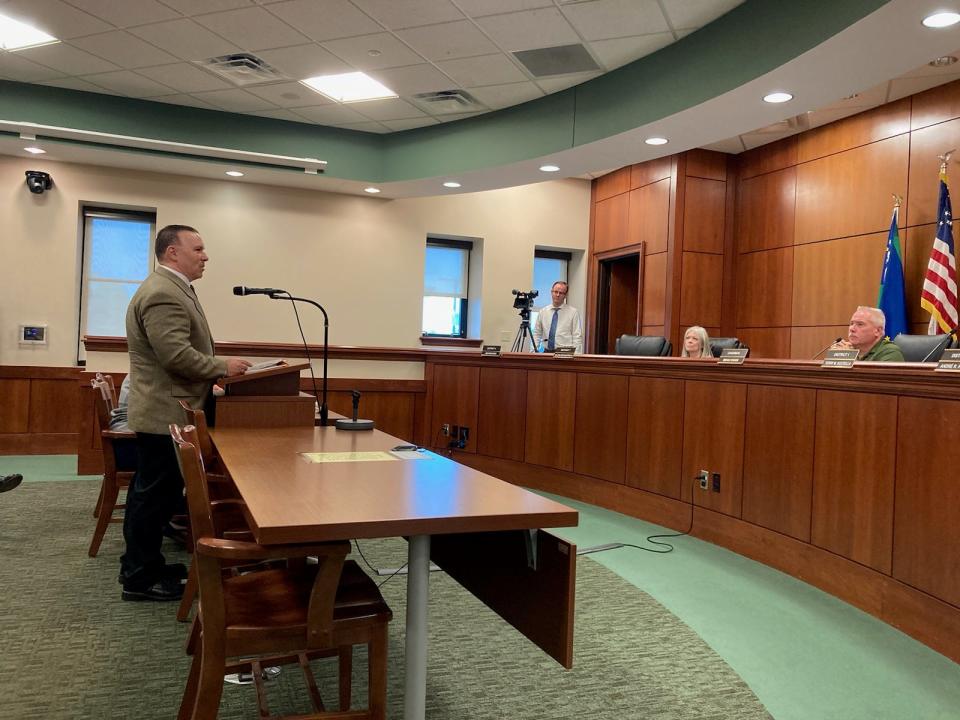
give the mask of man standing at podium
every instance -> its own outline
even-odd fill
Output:
[[[157,234],[155,249],[158,267],[146,278],[132,298],[127,311],[126,327],[130,367],[128,425],[137,435],[138,469],[128,490],[124,523],[125,552],[121,559],[122,599],[127,600],[178,600],[182,595],[183,565],[167,565],[161,551],[163,529],[182,502],[183,482],[168,427],[171,423],[183,424],[186,419],[178,401],[184,400],[198,410],[210,402],[213,383],[219,377],[243,374],[251,363],[240,359],[215,358],[213,338],[192,282],[200,278],[208,260],[201,237],[193,227],[171,224]]]
[[[582,352],[582,331],[579,311],[565,303],[568,290],[568,283],[559,280],[553,283],[551,290],[552,304],[541,309],[538,315],[533,334],[536,348],[544,352],[553,352],[558,347],[575,347],[578,354]]]

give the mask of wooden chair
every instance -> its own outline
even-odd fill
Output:
[[[297,545],[263,546],[253,542],[218,538],[203,465],[194,428],[170,426],[186,484],[190,515],[196,539],[194,563],[198,569],[200,600],[200,641],[194,656],[177,720],[212,720],[217,717],[225,673],[251,671],[255,682],[261,718],[269,717],[262,679],[263,666],[300,663],[316,714],[287,717],[339,720],[381,720],[385,719],[387,650],[387,630],[392,614],[376,586],[353,561],[344,561],[350,547],[349,541]],[[312,656],[337,654],[340,685],[339,711],[326,712],[308,663]],[[369,699],[367,711],[350,711],[352,645],[367,644]],[[309,557],[318,557],[319,564],[292,563],[287,567],[235,575],[224,572],[225,564]]]
[[[111,410],[116,408],[116,396],[112,376],[98,373],[91,383],[94,390],[96,412],[99,423],[104,467],[104,474],[97,503],[93,513],[97,520],[92,540],[88,550],[88,555],[93,558],[97,555],[108,525],[112,523],[123,523],[122,517],[114,517],[114,511],[125,509],[125,504],[117,503],[120,489],[128,487],[135,472],[118,469],[115,443],[135,443],[136,434],[130,431],[115,431],[109,429]]]

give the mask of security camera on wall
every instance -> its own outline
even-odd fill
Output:
[[[48,173],[41,171],[35,171],[29,170],[25,173],[26,177],[26,181],[29,191],[34,194],[41,194],[52,187],[53,182],[51,177]]]

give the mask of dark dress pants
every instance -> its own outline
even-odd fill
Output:
[[[164,528],[182,505],[184,483],[180,472],[174,445],[170,435],[137,433],[138,464],[136,473],[128,489],[123,531],[127,550],[121,558],[120,582],[129,590],[144,590],[160,579],[165,563],[161,550]]]

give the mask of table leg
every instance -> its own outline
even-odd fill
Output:
[[[410,536],[408,543],[408,561],[405,660],[406,673],[405,681],[404,720],[424,720],[425,710],[427,659],[428,598],[429,590],[428,585],[430,561],[430,535]]]

